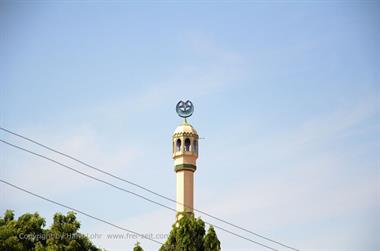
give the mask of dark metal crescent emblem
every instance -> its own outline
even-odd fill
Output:
[[[176,106],[176,111],[179,116],[185,118],[189,117],[193,114],[194,108],[194,107],[191,101],[189,100],[185,101],[179,101]]]

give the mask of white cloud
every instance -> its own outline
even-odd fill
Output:
[[[183,34],[181,42],[184,44],[184,49],[195,55],[193,60],[173,67],[171,74],[158,80],[154,83],[146,83],[147,87],[127,97],[123,97],[119,99],[113,99],[109,102],[100,104],[95,110],[101,114],[101,117],[118,116],[130,112],[137,113],[148,110],[152,112],[164,103],[174,103],[181,99],[195,99],[209,95],[226,88],[230,88],[236,85],[246,74],[246,70],[243,56],[234,51],[223,48],[214,40],[207,35],[194,33]]]
[[[298,128],[291,129],[253,143],[246,143],[235,149],[220,150],[218,154],[222,156],[230,155],[235,167],[235,172],[240,172],[245,174],[241,181],[240,185],[225,189],[222,196],[212,196],[212,193],[199,193],[200,209],[237,223],[250,229],[254,229],[260,233],[276,233],[278,239],[287,240],[302,249],[344,249],[350,247],[344,238],[356,238],[356,243],[361,243],[364,234],[354,237],[355,231],[348,231],[344,233],[330,233],[330,235],[315,235],[305,236],[300,239],[286,231],[297,233],[302,232],[302,228],[310,229],[310,227],[323,225],[328,228],[330,222],[346,219],[347,224],[367,216],[365,212],[369,209],[380,208],[378,196],[379,192],[378,172],[367,166],[358,166],[349,159],[345,158],[349,153],[345,150],[344,156],[328,149],[330,145],[339,143],[339,139],[355,135],[357,127],[364,124],[379,112],[373,99],[370,98],[362,103],[339,111],[334,111],[319,118],[307,121]],[[245,156],[249,156],[254,153],[253,165],[261,162],[262,174],[257,167],[251,173],[245,166]],[[224,248],[231,248],[234,242],[232,238],[223,234],[225,243]],[[345,229],[340,223],[333,228]],[[250,247],[247,243],[241,247]],[[252,181],[246,178],[252,176]],[[237,131],[243,135],[244,131]]]

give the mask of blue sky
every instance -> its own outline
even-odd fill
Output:
[[[379,100],[380,42],[380,5],[377,1],[222,2],[156,2],[93,1],[13,2],[1,1],[0,7],[0,121],[2,126],[29,136],[95,165],[171,197],[175,198],[175,177],[171,155],[171,135],[181,119],[175,114],[175,104],[181,99],[191,99],[196,106],[190,121],[202,137],[195,183],[195,207],[304,250],[376,250],[380,248],[379,190],[380,104]],[[0,144],[1,177],[43,195],[142,233],[167,233],[175,218],[173,213],[79,176],[55,165]],[[17,214],[37,211],[50,220],[53,212],[65,210],[24,194],[2,184],[0,210],[13,208]],[[224,250],[263,250],[257,246],[217,230]],[[24,146],[103,178],[108,179],[68,160],[1,132],[1,138]],[[103,237],[93,240],[96,244],[109,250],[131,249],[136,239],[111,240]],[[83,233],[121,233],[116,230],[80,215]],[[140,239],[146,250],[157,250],[157,245]],[[121,183],[128,189],[138,190]],[[206,221],[215,222],[203,216]]]

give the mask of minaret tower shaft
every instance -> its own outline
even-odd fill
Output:
[[[174,160],[174,167],[176,174],[176,198],[177,204],[176,208],[177,214],[177,219],[179,219],[180,215],[184,213],[192,214],[194,206],[194,173],[196,170],[196,161],[198,157],[198,141],[199,137],[197,131],[187,121],[186,117],[185,118],[182,124],[179,125],[174,132],[172,138],[172,142],[173,152],[172,156]],[[190,116],[193,110],[192,103],[189,101],[184,102],[180,101],[179,103],[191,104],[191,111]],[[178,111],[178,103],[177,105],[177,113]]]

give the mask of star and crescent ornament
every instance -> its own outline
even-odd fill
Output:
[[[191,101],[189,100],[185,101],[179,101],[176,106],[176,111],[179,116],[183,118],[185,118],[189,117],[193,114],[194,110],[194,107]]]

